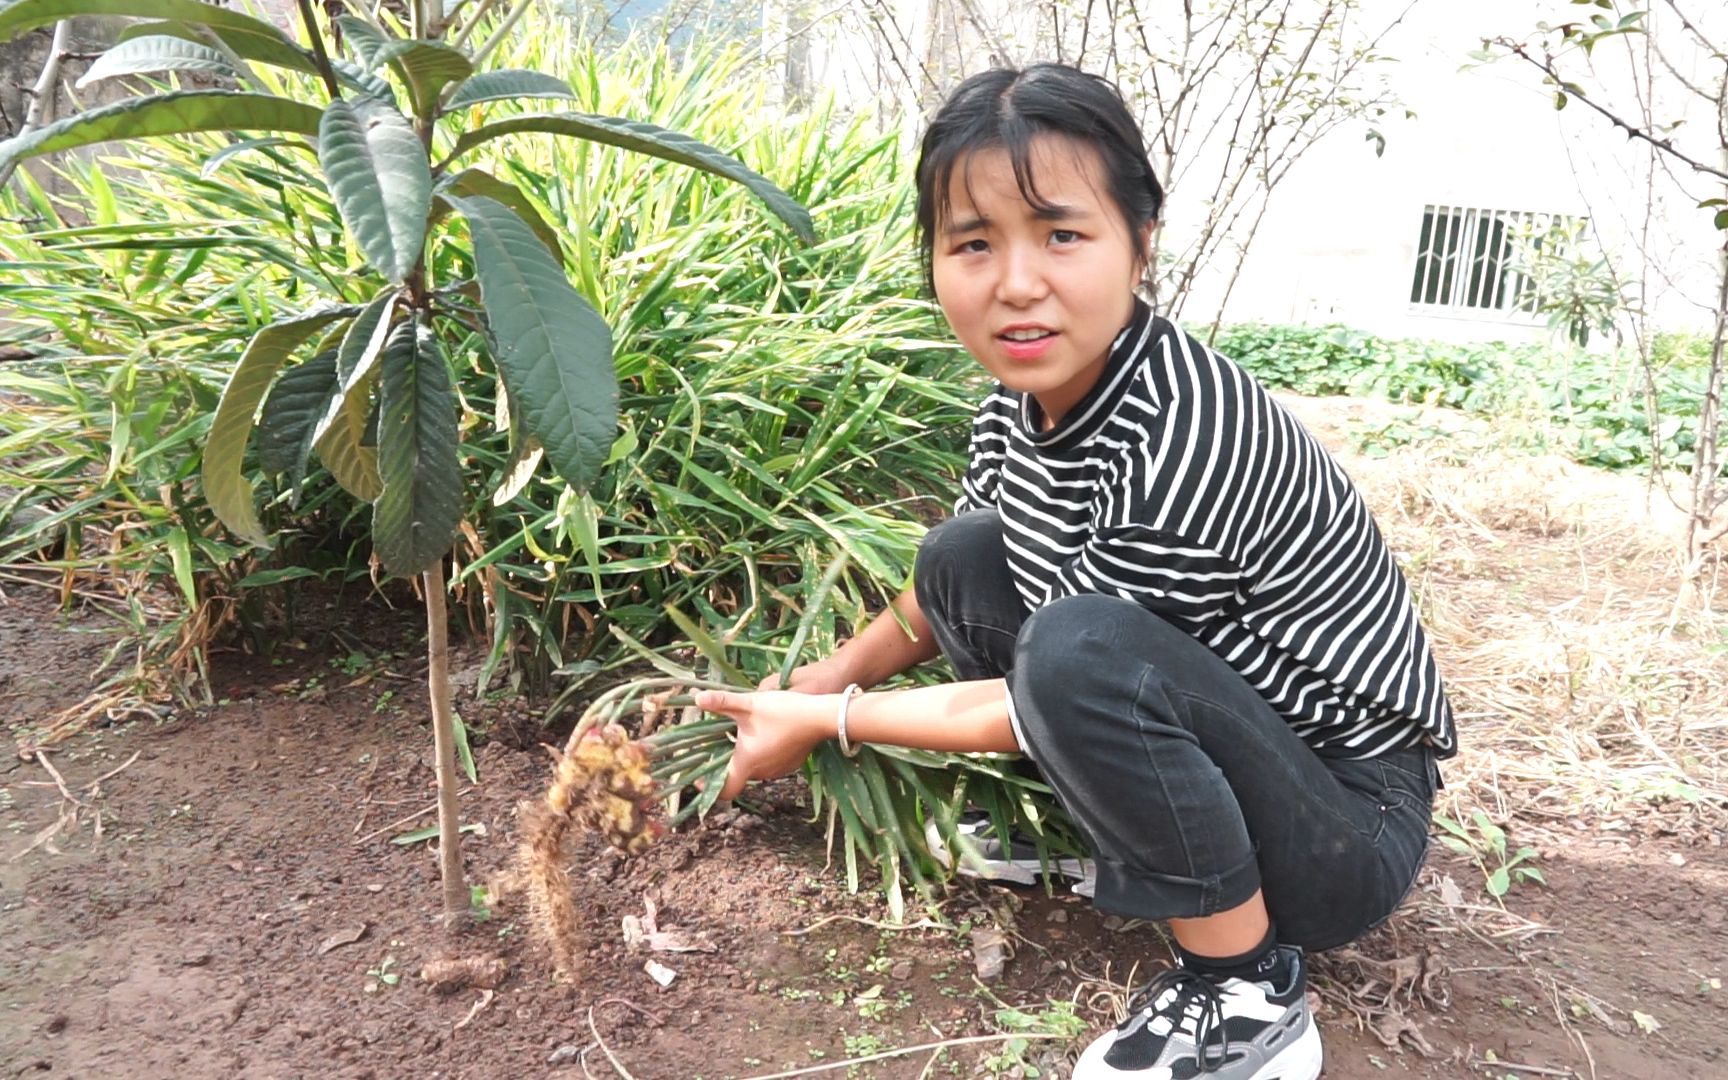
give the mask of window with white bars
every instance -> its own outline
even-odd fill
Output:
[[[1532,279],[1519,272],[1519,261],[1537,250],[1547,254],[1565,254],[1554,249],[1579,233],[1581,219],[1563,214],[1501,210],[1429,204],[1424,211],[1410,295],[1412,305],[1471,313],[1512,313],[1532,310],[1534,291]]]

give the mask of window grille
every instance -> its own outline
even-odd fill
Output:
[[[1414,305],[1468,312],[1527,312],[1533,310],[1534,288],[1531,279],[1518,271],[1519,258],[1532,251],[1566,244],[1568,238],[1578,235],[1581,219],[1552,213],[1428,205],[1424,211],[1409,301]]]

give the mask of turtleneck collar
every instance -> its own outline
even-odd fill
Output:
[[[1112,343],[1106,365],[1093,387],[1054,427],[1043,431],[1044,412],[1031,393],[1021,393],[1018,422],[1027,440],[1042,450],[1061,449],[1079,444],[1100,429],[1108,419],[1131,381],[1136,364],[1154,338],[1156,319],[1149,305],[1136,296],[1129,322]]]

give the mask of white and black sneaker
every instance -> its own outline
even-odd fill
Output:
[[[1179,966],[1161,973],[1130,998],[1127,1019],[1087,1047],[1074,1068],[1072,1080],[1194,1080],[1315,1080],[1321,1072],[1322,1052],[1319,1034],[1306,1005],[1305,961],[1300,950],[1279,945],[1276,965],[1266,981],[1211,976]]]
[[[1043,871],[1035,845],[1029,836],[1013,832],[1006,844],[998,837],[988,814],[969,811],[961,816],[957,828],[960,851],[958,874],[978,879],[1027,885],[1037,884]],[[1048,863],[1050,875],[1075,881],[1072,892],[1091,898],[1095,881],[1094,860],[1062,857]],[[953,859],[933,822],[926,825],[925,838],[932,856],[945,868],[953,866]]]

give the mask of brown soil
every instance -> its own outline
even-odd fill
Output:
[[[1024,890],[958,888],[942,909],[949,920],[1006,924],[1015,947],[1004,978],[985,991],[975,981],[966,938],[954,929],[879,930],[860,921],[887,917],[873,897],[846,895],[840,874],[825,868],[820,833],[799,815],[797,783],[771,786],[762,815],[722,814],[630,862],[586,847],[573,878],[588,940],[585,968],[573,984],[555,983],[548,950],[529,939],[514,899],[453,941],[433,924],[437,865],[427,845],[393,846],[390,837],[431,819],[385,828],[432,803],[429,745],[409,662],[358,685],[310,652],[285,668],[234,657],[219,687],[230,703],[201,714],[89,733],[49,756],[71,792],[84,800],[75,824],[20,859],[12,857],[69,808],[43,766],[9,758],[0,764],[0,929],[0,1075],[92,1077],[481,1077],[612,1073],[598,1040],[636,1077],[747,1077],[898,1047],[1000,1031],[992,996],[1031,1012],[1079,995],[1080,1015],[1100,1025],[1129,968],[1168,955],[1154,926],[1121,927],[1074,898]],[[1423,887],[1399,918],[1343,956],[1319,957],[1329,1078],[1559,1075],[1696,1078],[1728,1076],[1728,993],[1710,982],[1728,975],[1728,861],[1720,832],[1683,815],[1666,831],[1659,816],[1607,832],[1579,821],[1576,842],[1544,857],[1549,889],[1519,886],[1509,904],[1524,921],[1473,923],[1439,901],[1447,877],[1468,891],[1480,871],[1438,848]],[[58,622],[44,593],[16,592],[0,613],[0,684],[9,716],[25,721],[80,691],[68,674],[96,659],[91,618]],[[481,782],[463,795],[465,820],[485,827],[464,844],[477,881],[500,870],[515,840],[515,803],[544,787],[543,758],[493,742],[477,752]],[[706,938],[716,952],[657,954],[678,978],[660,990],[621,939],[621,920],[655,899],[660,927]],[[500,955],[510,969],[496,993],[433,994],[416,977],[435,958]],[[1000,1044],[951,1048],[929,1075],[984,1075]],[[929,1052],[868,1065],[863,1075],[921,1077]],[[1028,1063],[1072,1055],[1075,1043],[1030,1045]],[[91,797],[85,785],[138,754]],[[1476,1065],[1490,1056],[1547,1073]],[[1643,1034],[1633,1010],[1661,1026]],[[364,928],[358,941],[323,948]]]
[[[520,897],[498,898],[490,917],[452,938],[435,924],[437,862],[429,844],[393,845],[392,837],[432,821],[433,786],[417,633],[411,622],[345,605],[342,627],[387,661],[362,668],[320,634],[282,645],[287,663],[222,653],[215,668],[218,707],[92,730],[48,754],[75,805],[40,762],[0,758],[0,1077],[527,1077],[750,1078],[903,1047],[1004,1031],[1006,1005],[1043,1018],[1064,1001],[1095,1031],[1106,1024],[1131,974],[1169,956],[1158,927],[1103,917],[1072,895],[957,885],[939,907],[940,924],[890,931],[877,897],[848,895],[792,780],[763,787],[757,813],[723,812],[626,861],[590,842],[578,849],[571,876],[587,946],[574,981],[555,980],[551,951],[530,936]],[[1707,801],[1625,799],[1594,802],[1505,758],[1484,770],[1490,720],[1480,720],[1476,756],[1453,769],[1451,798],[1505,799],[1496,817],[1539,839],[1547,887],[1519,883],[1500,906],[1484,894],[1482,869],[1439,845],[1404,911],[1351,949],[1315,958],[1330,1080],[1388,1077],[1728,1078],[1728,836],[1722,812]],[[98,615],[59,616],[47,590],[15,587],[0,605],[0,716],[16,733],[81,697],[106,645]],[[497,878],[518,840],[517,803],[545,790],[549,759],[496,738],[476,749],[480,781],[462,794],[467,866],[476,883]],[[873,1062],[850,1075],[890,1077],[1063,1074],[1084,1039],[1035,1040],[1004,1059],[1004,1042],[968,1044]],[[435,993],[418,976],[432,960],[492,956],[507,967],[496,989]],[[652,952],[626,947],[621,923],[654,902],[660,927],[712,945],[714,952]],[[1004,929],[1012,954],[1001,979],[977,983],[967,929]],[[534,732],[522,705],[456,702],[477,730]],[[1545,563],[1539,536],[1523,547],[1534,606],[1552,604],[1537,583],[1562,591],[1564,561]],[[643,969],[650,957],[677,973],[664,990]]]

